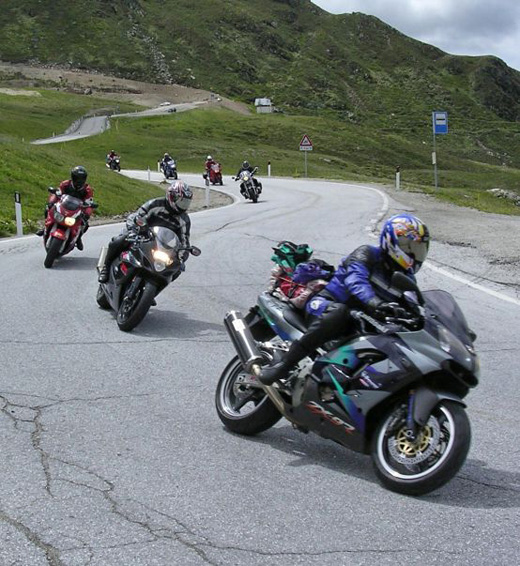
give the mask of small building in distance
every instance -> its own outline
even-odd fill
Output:
[[[258,114],[259,113],[271,113],[274,111],[274,107],[271,102],[272,101],[268,98],[256,98],[255,101],[255,106]]]

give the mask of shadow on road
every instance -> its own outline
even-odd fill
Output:
[[[91,271],[93,279],[97,279],[97,273],[96,268],[98,257],[92,257],[72,255],[67,255],[57,259],[53,265],[52,270],[81,271]]]
[[[160,305],[161,295],[157,299],[158,305],[151,308],[144,319],[131,333],[132,335],[145,337],[181,339],[187,340],[192,339],[199,339],[205,336],[215,338],[215,334],[222,335],[223,340],[227,336],[223,324],[212,323],[206,320],[198,320],[191,318],[185,313],[162,309]]]
[[[457,476],[437,491],[415,498],[426,503],[453,507],[483,509],[498,508],[515,508],[520,506],[520,473],[499,470],[488,467],[486,462],[469,459]],[[293,430],[290,426],[271,428],[259,437],[249,437],[243,441],[260,443],[281,451],[294,457],[288,467],[319,466],[375,484],[380,485],[372,468],[372,463],[368,456],[345,449],[331,441],[323,439],[311,433],[308,436]]]

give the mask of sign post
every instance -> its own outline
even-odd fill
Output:
[[[17,236],[23,236],[22,212],[21,203],[21,195],[18,191],[14,193],[15,199],[15,214],[16,218]]]
[[[437,158],[436,155],[436,134],[448,134],[448,116],[447,112],[435,111],[432,114],[433,142],[432,163],[434,167],[434,173],[435,189],[439,188],[438,187]]]
[[[305,160],[304,161],[304,172],[305,170],[304,176],[307,177],[307,152],[313,150],[313,145],[310,139],[307,134],[304,134],[301,140],[299,145],[299,149],[300,151],[304,151]]]

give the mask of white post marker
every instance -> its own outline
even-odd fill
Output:
[[[272,162],[268,161],[268,168],[267,166],[268,173],[268,177],[272,176],[271,175],[271,163]]]
[[[396,166],[396,190],[399,190],[400,188],[400,165]]]
[[[300,151],[304,151],[305,158],[304,163],[304,172],[305,170],[304,176],[307,177],[307,152],[313,150],[313,145],[310,139],[307,134],[304,134],[300,142],[299,147]]]
[[[17,236],[23,236],[22,212],[21,201],[21,195],[19,192],[15,192],[15,214],[16,218]]]
[[[147,174],[148,180],[150,183],[151,177],[150,167],[147,168]]]
[[[209,208],[210,202],[210,195],[209,180],[206,184],[205,195],[205,207],[208,208]]]

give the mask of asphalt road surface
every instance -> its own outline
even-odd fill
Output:
[[[311,244],[317,256],[334,263],[360,243],[373,243],[370,232],[389,205],[381,191],[358,185],[273,179],[263,179],[264,193],[257,204],[239,200],[234,205],[193,214],[193,243],[202,249],[202,256],[189,258],[186,272],[160,295],[142,324],[131,333],[119,332],[112,314],[96,307],[96,264],[99,248],[121,229],[116,225],[93,226],[85,237],[85,251],[74,251],[46,271],[42,241],[35,236],[0,241],[0,565],[149,565],[440,565],[519,564],[520,444],[517,354],[520,302],[506,289],[485,287],[463,276],[465,256],[434,240],[429,261],[418,276],[422,289],[443,288],[454,294],[477,334],[483,369],[481,383],[467,398],[474,440],[466,464],[454,480],[429,496],[414,498],[391,493],[378,484],[369,459],[312,434],[302,435],[284,421],[253,439],[230,434],[222,427],[214,408],[214,392],[218,376],[234,353],[221,322],[228,309],[248,310],[269,279],[271,249],[281,238]],[[237,185],[226,177],[224,190],[239,197]]]

